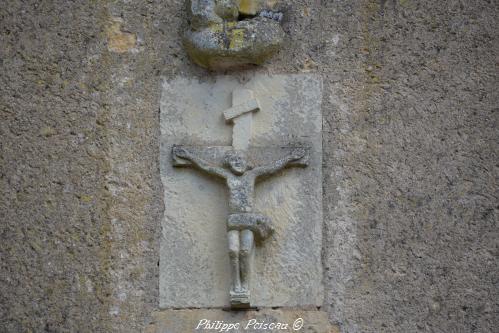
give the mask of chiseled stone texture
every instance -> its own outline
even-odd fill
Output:
[[[261,110],[252,115],[253,128],[251,146],[260,148],[303,145],[311,147],[308,167],[286,169],[257,184],[255,190],[255,211],[271,217],[275,231],[272,237],[256,248],[251,290],[251,306],[321,306],[323,301],[321,252],[322,236],[322,166],[321,82],[316,76],[308,74],[282,75],[250,75],[243,79],[232,76],[221,76],[202,81],[181,77],[164,81],[161,102],[160,168],[163,184],[165,205],[160,254],[160,308],[208,307],[229,307],[230,272],[227,237],[228,191],[224,182],[192,169],[176,168],[172,165],[171,149],[174,144],[204,146],[231,146],[233,126],[225,122],[222,112],[232,106],[232,90],[239,88],[251,89],[259,102]],[[265,165],[284,156],[277,154],[252,163]]]
[[[344,333],[399,332],[495,332],[499,326],[497,170],[498,148],[497,118],[499,99],[497,60],[499,41],[497,1],[371,0],[331,1],[293,0],[284,12],[283,28],[287,35],[283,49],[258,70],[269,74],[314,72],[323,78],[323,149],[325,302],[323,308]],[[161,77],[185,76],[205,80],[213,76],[192,63],[182,47],[181,34],[186,28],[185,0],[114,1],[4,0],[0,10],[0,332],[141,332],[159,303],[158,280],[159,241],[163,202],[159,166],[159,110]]]
[[[273,12],[268,12],[269,9],[278,9],[275,1],[256,1],[252,0],[240,1],[187,0],[187,8],[190,15],[188,19],[190,26],[184,35],[184,45],[188,54],[195,63],[206,68],[222,70],[255,64],[260,65],[279,50],[284,40],[285,34],[277,18],[273,20]],[[270,14],[270,18],[259,15],[263,9]],[[282,13],[275,14],[282,18]],[[251,15],[246,17],[242,15]]]
[[[246,332],[250,333],[265,332],[282,332],[339,333],[338,328],[330,324],[326,312],[314,310],[282,309],[264,309],[257,311],[253,310],[249,311],[231,311],[211,309],[187,309],[183,310],[167,310],[155,312],[151,323],[145,330],[146,333],[159,333],[220,332],[228,332],[235,333]],[[216,329],[218,324],[220,328]],[[216,327],[211,330],[210,327]]]

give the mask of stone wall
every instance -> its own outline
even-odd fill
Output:
[[[498,100],[499,8],[494,1],[426,1],[405,0],[299,1],[289,2],[283,25],[289,37],[283,51],[258,70],[264,73],[317,73],[324,81],[323,107],[324,255],[326,293],[323,308],[342,332],[492,332],[499,324],[497,193],[497,110]],[[30,1],[6,0],[0,6],[1,217],[0,332],[134,332],[141,331],[158,305],[158,267],[160,224],[163,202],[159,168],[159,110],[161,77],[172,78],[179,75],[202,79],[212,74],[190,63],[181,44],[180,33],[185,27],[184,1]]]

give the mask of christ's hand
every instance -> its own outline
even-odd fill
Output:
[[[293,150],[290,157],[292,161],[295,161],[300,159],[304,157],[306,153],[306,150],[302,148],[297,148]]]
[[[187,159],[191,159],[191,155],[185,148],[176,146],[177,147],[173,147],[173,154],[178,157],[180,158]]]

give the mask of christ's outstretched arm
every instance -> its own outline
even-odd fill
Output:
[[[183,159],[190,161],[195,167],[209,174],[217,176],[226,179],[228,176],[228,172],[224,169],[220,167],[214,166],[210,164],[204,160],[194,155],[184,148],[179,146],[174,146],[172,150],[172,154],[177,157]]]
[[[264,166],[254,168],[251,172],[253,172],[256,177],[270,175],[279,171],[286,167],[290,163],[301,159],[306,155],[306,150],[302,148],[298,148],[293,150],[294,151],[287,156],[272,163]]]

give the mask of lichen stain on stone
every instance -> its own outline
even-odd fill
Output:
[[[233,30],[232,31],[232,36],[231,36],[229,48],[231,49],[235,49],[243,47],[244,43],[244,41],[245,29],[235,29]]]
[[[125,53],[135,48],[137,44],[137,39],[136,35],[130,32],[124,31],[122,29],[123,20],[119,18],[112,18],[109,25],[106,30],[107,39],[108,43],[108,50],[112,52],[121,53]]]
[[[400,5],[400,6],[405,7],[412,7],[413,4],[409,2],[411,1],[407,0],[400,0],[398,1]],[[397,3],[396,1],[395,4]]]
[[[80,199],[83,203],[91,203],[93,200],[92,196],[88,195],[82,195],[81,194]]]
[[[278,1],[276,0],[241,0],[240,3],[239,8],[239,12],[244,15],[255,15],[260,11],[265,8],[272,9],[274,9]]]
[[[242,13],[248,15],[254,15],[257,13],[258,7],[257,1],[247,0],[241,0],[239,10]]]
[[[57,134],[57,132],[54,128],[48,127],[42,127],[40,131],[40,135],[44,136],[45,137],[49,137]]]
[[[209,27],[210,30],[215,33],[222,33],[224,31],[224,27],[223,24],[210,24]],[[232,27],[230,26],[228,25],[228,27]]]

